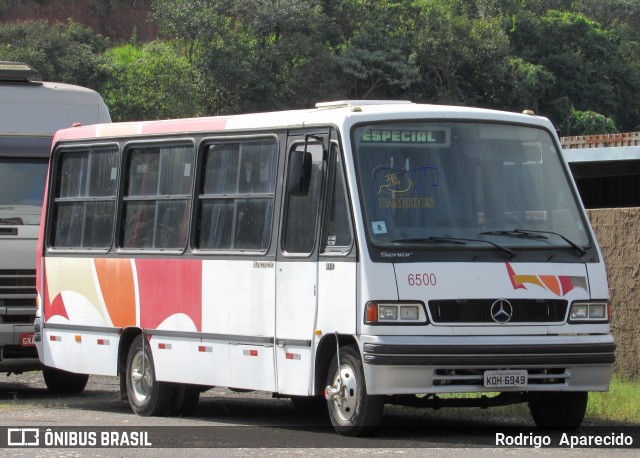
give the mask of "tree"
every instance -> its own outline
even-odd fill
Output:
[[[289,108],[305,105],[320,92],[333,92],[332,55],[327,51],[322,32],[326,20],[316,0],[267,1],[263,0],[172,1],[155,0],[153,16],[160,21],[160,33],[172,37],[197,72],[203,84],[202,100],[206,114],[221,114]]]
[[[205,43],[207,38],[211,37],[222,31],[225,22],[218,19],[220,12],[227,9],[228,0],[153,0],[151,18],[158,23],[160,34],[175,42],[179,46],[189,62],[193,63],[199,45]]]
[[[419,9],[418,22],[416,27],[415,52],[422,77],[421,88],[421,99],[430,102],[503,108],[514,105],[512,98],[506,96],[506,87],[516,83],[508,72],[513,68],[509,38],[504,32],[498,19],[478,16],[473,4],[454,0],[419,0],[415,2]],[[527,81],[523,78],[515,80],[520,83]]]
[[[349,96],[362,99],[371,98],[393,98],[406,91],[421,78],[411,46],[414,29],[412,19],[415,11],[410,1],[380,1],[361,0],[353,2],[359,6],[360,15],[357,22],[353,27],[352,34],[346,41],[337,47],[337,63],[341,73],[351,85]]]
[[[191,65],[184,56],[179,56],[173,47],[163,42],[153,42],[141,47],[126,45],[109,50],[105,55],[106,61],[104,67],[109,77],[107,82],[102,88],[102,94],[109,108],[114,121],[121,121],[189,117],[202,114],[202,108],[199,101],[199,93],[198,76]]]
[[[637,62],[630,61],[622,51],[624,47],[616,30],[605,30],[597,23],[580,14],[555,11],[550,11],[540,18],[529,14],[521,14],[516,27],[510,31],[515,52],[524,60],[542,67],[553,76],[553,83],[545,88],[541,111],[559,125],[564,124],[571,114],[571,108],[583,111],[595,110],[607,117],[611,117],[620,128],[631,131],[640,125],[636,100],[640,94],[640,80],[636,66]]]
[[[342,73],[351,81],[351,95],[357,99],[378,98],[387,98],[396,88],[399,92],[407,89],[419,79],[419,72],[406,46],[402,46],[399,41],[389,37],[384,31],[378,31],[374,29],[363,30],[350,40],[343,48],[338,58],[338,64]]]
[[[89,87],[95,89],[100,86],[105,77],[101,70],[101,54],[109,47],[109,40],[95,33],[89,28],[72,21],[65,24],[57,23],[50,25],[45,21],[27,21],[14,23],[0,23],[0,59],[5,60],[21,61],[29,64],[38,70],[44,80],[57,81]]]
[[[593,111],[580,111],[573,109],[567,123],[567,130],[566,135],[571,136],[603,134],[616,133],[618,131],[613,120]]]

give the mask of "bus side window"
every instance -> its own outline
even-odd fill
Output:
[[[96,149],[92,150],[63,152],[59,157],[57,174],[55,186],[53,232],[49,239],[50,246],[58,248],[76,248],[105,249],[111,245],[116,189],[116,171],[117,149]]]
[[[309,254],[314,250],[319,206],[322,193],[322,186],[324,179],[324,170],[323,149],[322,145],[315,143],[309,143],[308,150],[312,156],[311,174],[308,193],[299,196],[292,192],[287,196],[286,215],[283,242],[283,248],[285,252],[293,254]],[[295,151],[291,150],[289,157],[289,166],[291,166],[291,158]]]
[[[334,146],[333,156],[335,157],[335,175],[332,188],[331,197],[331,202],[329,208],[324,252],[344,252],[349,250],[353,242],[353,236],[351,218],[342,160],[338,151]]]
[[[195,247],[202,250],[231,251],[245,250],[266,252],[270,244],[276,181],[277,153],[277,142],[273,139],[211,144],[208,148],[203,159],[203,175],[198,196],[198,219],[196,225]]]
[[[133,148],[128,151],[126,195],[124,197],[124,219],[122,231],[122,247],[129,249],[182,249],[186,246],[190,208],[190,196],[193,177],[195,150],[190,146],[172,146]]]

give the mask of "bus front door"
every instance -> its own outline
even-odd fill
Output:
[[[281,244],[276,267],[276,353],[277,391],[282,394],[303,395],[309,394],[312,365],[312,344],[318,297],[318,249],[319,217],[322,207],[326,177],[327,135],[291,136],[288,144],[286,193],[281,230]]]

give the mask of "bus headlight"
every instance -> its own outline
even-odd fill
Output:
[[[569,322],[599,322],[608,321],[608,307],[607,303],[600,302],[596,303],[576,302],[571,305],[569,317]]]
[[[427,324],[428,321],[424,306],[421,302],[409,303],[399,303],[379,302],[371,301],[366,304],[365,309],[365,324],[374,325],[404,325]]]
[[[393,321],[397,320],[398,314],[398,306],[380,305],[378,308],[378,319],[381,321],[389,321],[389,320]]]

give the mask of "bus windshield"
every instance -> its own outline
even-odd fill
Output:
[[[38,225],[40,221],[47,170],[48,158],[6,157],[0,157],[0,225]]]
[[[591,245],[590,238],[557,149],[549,132],[541,128],[471,122],[413,122],[360,125],[353,130],[354,149],[369,238],[374,245],[386,248],[403,248],[410,244],[413,249],[449,248],[456,249],[493,245],[510,251],[515,248],[571,248],[584,253],[583,247]]]

